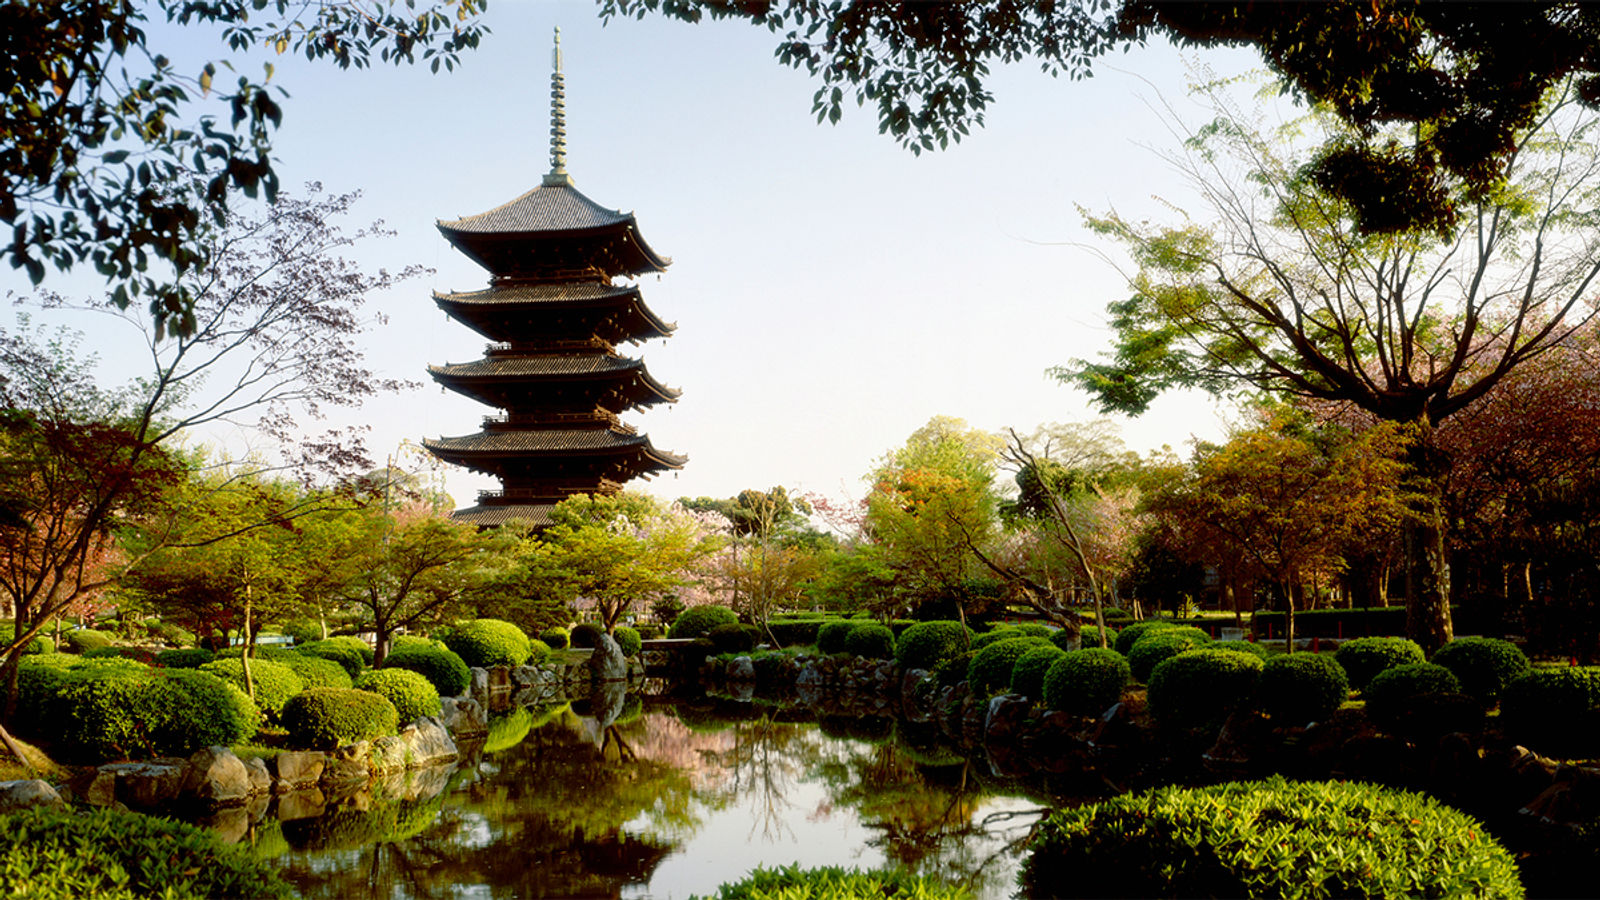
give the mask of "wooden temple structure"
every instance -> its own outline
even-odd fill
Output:
[[[491,340],[482,358],[468,363],[429,366],[430,375],[444,387],[502,411],[483,420],[482,430],[472,435],[424,440],[423,445],[439,459],[498,478],[501,490],[479,492],[477,505],[455,511],[455,519],[486,527],[517,520],[539,527],[549,524],[549,508],[574,493],[615,493],[629,480],[683,467],[686,457],[661,450],[618,417],[627,410],[676,401],[680,392],[653,379],[641,360],[618,354],[617,345],[670,336],[674,329],[647,307],[633,278],[665,269],[671,261],[657,254],[641,237],[634,215],[602,207],[577,190],[566,170],[564,87],[558,29],[551,89],[551,170],[533,190],[482,214],[436,223],[445,240],[491,273],[487,290],[433,294],[435,303],[450,317]]]

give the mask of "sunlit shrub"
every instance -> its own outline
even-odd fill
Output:
[[[632,657],[637,655],[641,652],[643,639],[639,631],[630,626],[618,625],[613,629],[613,637],[619,645],[625,657]]]
[[[1180,627],[1177,623],[1162,619],[1148,619],[1128,624],[1121,628],[1116,637],[1113,649],[1126,656],[1136,642],[1153,630]]]
[[[503,620],[488,618],[481,618],[459,624],[444,640],[447,647],[458,655],[470,667],[519,666],[527,662],[533,650],[529,637],[514,624]]]
[[[422,716],[438,716],[441,711],[441,703],[438,691],[422,674],[402,668],[386,668],[365,671],[354,685],[356,689],[377,694],[389,700],[395,706],[400,723],[410,722]]]
[[[429,680],[442,697],[457,697],[466,691],[471,681],[470,669],[461,657],[447,648],[422,645],[405,645],[393,651],[386,657],[382,668],[398,668],[417,672]]]
[[[738,622],[738,616],[729,608],[711,605],[703,605],[687,608],[676,617],[668,632],[668,637],[672,639],[689,639],[703,637],[713,628],[720,625]]]
[[[1068,652],[1050,665],[1043,682],[1043,700],[1047,707],[1079,715],[1099,715],[1119,701],[1126,686],[1131,680],[1131,671],[1125,657],[1110,648],[1091,647]]]
[[[293,746],[309,749],[333,749],[343,745],[395,734],[399,723],[398,712],[393,703],[379,694],[355,689],[315,688],[296,694],[285,706],[282,713],[282,722]]]
[[[1211,643],[1210,637],[1198,629],[1183,626],[1154,629],[1134,643],[1127,656],[1134,678],[1148,684],[1156,667],[1161,663],[1182,653]]]
[[[280,663],[265,659],[255,659],[250,662],[250,679],[254,687],[253,699],[270,720],[276,720],[288,700],[305,689],[305,682],[294,670]],[[245,679],[242,660],[235,658],[222,658],[200,666],[198,670],[212,673],[233,684],[248,695],[251,693]]]

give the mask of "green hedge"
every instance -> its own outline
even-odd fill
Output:
[[[105,809],[77,813],[58,809],[37,808],[0,816],[0,883],[6,886],[8,896],[20,898],[94,898],[112,900],[152,897],[175,898],[292,898],[293,891],[277,876],[273,863],[255,858],[248,846],[227,846],[211,831],[185,823],[125,811]]]
[[[1010,692],[1036,700],[1042,700],[1044,678],[1052,664],[1067,653],[1053,643],[1046,643],[1030,650],[1019,658],[1013,667],[1010,688]]]
[[[52,639],[40,633],[31,640],[24,651],[25,654],[33,655],[50,653],[55,652],[55,645]],[[15,638],[17,632],[13,622],[0,623],[0,648],[9,645]]]
[[[361,651],[366,647],[357,648],[346,639],[338,638],[331,638],[323,641],[317,641],[296,647],[294,652],[307,656],[328,659],[340,665],[352,679],[358,676],[364,668],[372,664],[370,655]]]
[[[1480,637],[1464,637],[1452,641],[1436,650],[1431,661],[1448,669],[1457,677],[1463,691],[1487,706],[1495,705],[1506,686],[1529,671],[1531,667],[1528,659],[1521,649],[1504,640]]]
[[[250,673],[254,688],[254,700],[269,720],[277,720],[286,702],[307,687],[304,681],[291,667],[266,659],[252,659],[250,663]],[[223,658],[200,666],[198,670],[208,672],[222,678],[249,694],[244,675],[242,660],[235,658]]]
[[[992,643],[976,651],[967,669],[968,688],[975,697],[983,697],[1009,689],[1015,664],[1026,653],[1041,645],[1049,645],[1046,639],[1035,637],[1014,637]]]
[[[112,646],[113,638],[111,634],[98,630],[81,628],[67,631],[63,634],[63,641],[64,649],[80,654],[87,651]]]
[[[423,716],[439,716],[442,707],[438,691],[427,678],[416,672],[403,668],[383,668],[364,672],[354,685],[356,689],[377,694],[387,699],[395,706],[400,723],[407,723]]]
[[[569,632],[569,646],[578,649],[591,649],[598,646],[601,636],[605,633],[603,627],[596,623],[585,622],[575,625]]]
[[[1117,634],[1113,648],[1119,653],[1127,656],[1135,643],[1150,632],[1155,630],[1179,627],[1179,623],[1162,619],[1148,619],[1131,623],[1121,628]]]
[[[1091,647],[1068,652],[1049,667],[1043,682],[1043,700],[1047,707],[1079,715],[1100,715],[1120,700],[1124,689],[1131,680],[1131,670],[1125,657],[1110,648]]]
[[[639,631],[632,627],[624,625],[617,625],[613,632],[613,636],[625,657],[633,657],[641,652],[643,640]]]
[[[285,706],[282,713],[282,721],[293,745],[300,748],[328,750],[359,741],[395,734],[399,724],[398,713],[393,703],[379,694],[354,689],[314,688],[295,695]]]
[[[530,639],[522,630],[510,622],[489,618],[481,618],[462,623],[453,629],[444,639],[446,646],[462,658],[469,667],[519,666],[526,663],[533,651]]]
[[[384,661],[383,668],[399,668],[419,673],[429,680],[441,697],[457,697],[466,691],[471,681],[470,669],[458,654],[442,646],[407,645],[391,652]]]
[[[970,641],[969,633],[958,620],[935,620],[913,624],[900,634],[896,646],[896,658],[903,670],[917,669],[930,670],[944,660],[951,658],[965,651]]]
[[[721,884],[714,895],[690,895],[691,900],[861,900],[865,898],[894,898],[898,900],[970,900],[972,893],[962,886],[913,875],[897,869],[860,870],[837,867],[800,868],[798,864],[780,868],[757,867],[744,880]]]
[[[212,651],[201,648],[163,650],[156,654],[153,664],[159,667],[179,669],[194,669],[212,661],[217,657]]]
[[[689,639],[703,637],[713,628],[720,625],[738,622],[738,617],[732,610],[725,607],[710,605],[689,607],[677,616],[668,632],[668,637],[672,639]]]
[[[1184,729],[1212,729],[1220,726],[1232,712],[1249,704],[1265,663],[1253,655],[1203,647],[1179,653],[1156,666],[1149,679],[1147,696],[1151,712],[1162,725]]]
[[[328,658],[305,654],[294,651],[285,651],[268,657],[272,661],[284,665],[300,676],[306,688],[319,687],[349,688],[353,686],[353,681],[347,670],[336,661]]]
[[[1331,897],[1518,898],[1524,896],[1513,857],[1472,818],[1422,795],[1357,783],[1294,783],[1278,778],[1197,788],[1167,787],[1055,813],[1040,825],[1019,879],[1024,897],[1243,897],[1294,900]]]
[[[1275,656],[1267,660],[1261,674],[1256,696],[1257,707],[1281,724],[1303,724],[1324,719],[1344,703],[1349,693],[1348,678],[1342,666],[1329,656],[1302,652]]]
[[[816,644],[818,630],[825,620],[822,616],[801,619],[780,619],[776,617],[768,621],[768,627],[774,639],[782,646],[788,646]]]
[[[552,626],[542,630],[537,637],[553,650],[565,650],[570,644],[570,632],[565,628],[557,626]]]
[[[1201,630],[1187,626],[1171,626],[1154,630],[1136,641],[1126,655],[1134,677],[1138,681],[1148,683],[1159,664],[1184,652],[1202,647],[1212,642],[1210,637]]]
[[[1511,682],[1502,696],[1500,721],[1507,737],[1545,755],[1560,757],[1593,757],[1600,753],[1600,666],[1576,667],[1538,667]]]
[[[1386,636],[1357,638],[1341,645],[1335,653],[1335,660],[1346,670],[1352,689],[1364,692],[1369,682],[1382,671],[1401,665],[1426,662],[1426,657],[1420,645],[1406,638]]]
[[[865,659],[876,659],[881,660],[894,658],[895,636],[890,627],[875,623],[856,624],[845,637],[843,648],[844,652]]]
[[[1405,634],[1406,609],[1403,605],[1384,607],[1299,611],[1295,613],[1296,638],[1314,637],[1351,639],[1369,636],[1394,636]],[[1270,633],[1277,639],[1283,638],[1285,614],[1281,611],[1261,611],[1253,613],[1252,627],[1258,637],[1265,638]],[[1451,606],[1451,612],[1456,631],[1462,633],[1481,633],[1487,624],[1473,607]]]
[[[1423,694],[1460,693],[1460,683],[1449,669],[1429,663],[1410,663],[1386,669],[1375,676],[1368,684],[1363,694],[1368,715],[1378,724],[1391,728],[1397,725],[1410,706],[1410,701]]]
[[[739,654],[748,653],[753,650],[757,642],[757,632],[754,627],[736,622],[714,626],[705,637],[712,642],[717,653],[734,653]]]
[[[844,619],[835,619],[824,623],[818,628],[816,643],[816,648],[819,653],[830,655],[844,652],[845,641],[850,633],[860,622]]]
[[[260,716],[257,706],[231,685],[212,674],[195,670],[152,669],[127,660],[98,660],[63,668],[23,686],[22,696],[37,704],[35,714],[27,719],[29,731],[51,742],[61,757],[93,763],[121,758],[138,759],[159,756],[185,756],[207,745],[233,745],[254,735]]]

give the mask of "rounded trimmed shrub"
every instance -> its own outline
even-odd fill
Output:
[[[1481,637],[1462,637],[1454,640],[1436,650],[1431,661],[1450,670],[1460,682],[1462,691],[1488,706],[1494,705],[1507,685],[1531,670],[1530,662],[1520,648],[1505,640]]]
[[[815,645],[818,652],[823,654],[830,655],[844,652],[845,641],[850,633],[859,623],[853,620],[834,619],[823,623],[819,626]]]
[[[292,638],[295,646],[300,646],[321,640],[323,632],[321,623],[310,619],[299,619],[282,624],[282,633]]]
[[[1002,625],[983,633],[974,636],[971,643],[972,650],[980,650],[999,641],[1013,639],[1026,636],[1020,630],[1010,626]]]
[[[39,633],[24,649],[24,654],[33,655],[52,653],[56,650],[54,640]],[[0,648],[9,645],[17,633],[13,622],[0,623]]]
[[[1600,704],[1600,666],[1576,667],[1537,667],[1510,683],[1503,692],[1500,719],[1507,736],[1543,754],[1558,757],[1595,755],[1600,752],[1600,713],[1595,710]]]
[[[159,667],[175,669],[194,669],[212,661],[216,658],[214,652],[201,648],[165,650],[158,652],[154,659],[153,664]]]
[[[756,645],[756,632],[754,628],[737,622],[715,626],[706,636],[714,645],[716,653],[749,653]]]
[[[306,688],[319,687],[349,688],[353,686],[352,678],[342,665],[331,659],[290,651],[286,651],[267,657],[272,661],[288,667],[300,676]]]
[[[625,657],[632,657],[637,655],[641,652],[643,639],[638,630],[630,626],[618,625],[613,632],[613,637],[619,645]]]
[[[901,633],[896,644],[896,658],[902,670],[918,669],[931,670],[941,662],[965,651],[969,642],[968,632],[958,620],[934,620],[913,624]]]
[[[850,630],[844,641],[844,652],[863,659],[877,659],[882,660],[894,658],[895,637],[891,627],[875,623],[859,624]]]
[[[84,812],[40,807],[0,816],[0,854],[7,862],[6,878],[21,897],[129,898],[136,897],[221,897],[288,898],[295,894],[280,880],[271,861],[258,860],[248,846],[228,846],[212,831],[181,822],[121,810],[103,809]]]
[[[729,608],[711,605],[704,605],[687,608],[675,618],[668,632],[668,639],[689,639],[703,637],[713,628],[720,625],[738,622],[738,616]]]
[[[597,647],[601,636],[605,633],[603,627],[596,623],[584,622],[573,626],[569,633],[569,645],[574,648],[583,649],[591,649]]]
[[[139,647],[120,645],[112,645],[84,651],[82,655],[85,659],[112,658],[122,658],[134,660],[148,665],[154,664],[158,651],[148,647]]]
[[[1293,653],[1275,656],[1265,662],[1257,688],[1257,707],[1277,721],[1288,724],[1301,724],[1325,719],[1348,698],[1349,686],[1345,670],[1331,657],[1310,653]]]
[[[972,893],[965,887],[891,868],[864,871],[856,868],[830,867],[801,868],[797,865],[775,868],[757,866],[743,880],[721,884],[716,892],[703,900],[845,900],[849,898],[874,898],[903,897],[918,900],[971,900]]]
[[[1202,647],[1211,643],[1210,637],[1200,630],[1186,627],[1170,627],[1155,630],[1147,634],[1133,645],[1127,656],[1134,678],[1147,684],[1153,676],[1153,671],[1159,664],[1184,652]]]
[[[459,655],[445,647],[417,644],[401,646],[388,654],[381,668],[395,668],[409,670],[422,675],[433,685],[441,697],[457,697],[466,691],[471,681],[470,669]]]
[[[1335,653],[1335,660],[1346,670],[1352,689],[1364,692],[1373,678],[1384,670],[1402,665],[1427,662],[1421,646],[1406,638],[1389,636],[1375,636],[1354,639],[1341,645]]]
[[[1090,624],[1080,625],[1078,647],[1072,647],[1069,633],[1064,630],[1058,630],[1051,635],[1050,640],[1057,646],[1064,650],[1099,648],[1100,627]],[[1117,631],[1109,626],[1105,629],[1108,649],[1114,648],[1117,635]]]
[[[32,685],[43,692],[35,729],[57,745],[57,752],[89,762],[126,758],[184,755],[211,744],[232,745],[253,736],[261,713],[249,699],[214,674],[192,670],[156,670],[124,660],[103,660],[67,668],[47,683]]]
[[[112,635],[102,631],[92,629],[80,628],[64,632],[62,644],[67,651],[81,654],[87,651],[111,646],[113,642]]]
[[[305,682],[294,670],[283,664],[266,659],[257,658],[250,661],[251,680],[254,685],[254,700],[269,720],[277,720],[288,700],[305,689]],[[222,658],[200,666],[198,670],[212,673],[231,683],[249,696],[250,691],[245,682],[242,660],[237,658]]]
[[[356,742],[395,734],[399,725],[398,713],[393,703],[377,693],[355,689],[315,688],[296,694],[283,708],[282,721],[293,745],[300,748],[328,750]]]
[[[262,715],[259,706],[233,684],[212,674],[194,669],[177,669],[159,672],[157,679],[166,682],[166,720],[151,727],[161,755],[187,755],[208,746],[229,746],[246,741],[256,734]]]
[[[1019,658],[1013,667],[1010,688],[1010,692],[1038,700],[1042,698],[1043,683],[1045,675],[1054,662],[1064,656],[1067,652],[1052,643],[1046,643],[1030,650]]]
[[[570,632],[565,628],[558,626],[552,626],[542,630],[537,637],[553,650],[565,650],[570,644]]]
[[[1156,666],[1149,679],[1147,696],[1151,712],[1162,725],[1186,729],[1208,729],[1220,726],[1233,711],[1248,703],[1253,695],[1265,663],[1251,654],[1201,648],[1187,650],[1165,660]]]
[[[1229,640],[1227,641],[1213,641],[1205,645],[1209,648],[1251,654],[1267,662],[1275,655],[1258,643],[1242,640]]]
[[[1319,782],[1294,783],[1277,776],[1263,781],[1231,783],[1201,788],[1165,787],[1054,813],[1041,824],[1019,877],[1022,897],[1265,897],[1293,900],[1332,897],[1523,897],[1514,858],[1473,818],[1424,795],[1359,783]]]
[[[395,706],[400,723],[407,723],[423,716],[438,716],[442,709],[438,691],[423,675],[403,668],[385,668],[365,671],[354,685],[355,689],[379,694],[387,699]]]
[[[1177,623],[1162,619],[1148,619],[1135,622],[1121,628],[1117,635],[1113,649],[1126,656],[1136,642],[1153,630],[1179,627]]]
[[[369,667],[375,664],[375,650],[365,639],[352,635],[337,635],[314,643],[320,645],[349,648],[354,651],[360,656],[363,666]]]
[[[516,625],[503,620],[488,618],[481,618],[462,623],[454,628],[445,639],[446,646],[457,654],[469,667],[520,666],[529,659],[533,649],[529,639]]]
[[[369,658],[358,649],[343,640],[336,638],[331,638],[325,641],[312,642],[298,647],[293,651],[301,655],[328,659],[340,665],[352,679],[358,676],[365,667],[370,664]]]
[[[1392,726],[1397,723],[1414,698],[1424,694],[1447,693],[1460,693],[1460,683],[1453,673],[1445,667],[1429,663],[1408,663],[1383,670],[1373,677],[1363,692],[1369,717],[1383,726]]]
[[[968,667],[967,680],[969,689],[974,696],[983,697],[1009,689],[1015,664],[1023,655],[1042,644],[1049,645],[1045,638],[1015,637],[992,643],[976,651]]]
[[[1052,664],[1046,673],[1043,684],[1043,699],[1046,707],[1080,715],[1100,715],[1121,699],[1124,690],[1132,678],[1130,666],[1123,655],[1108,648],[1091,647],[1069,652]]]
[[[391,653],[404,648],[418,647],[438,649],[442,650],[447,649],[442,641],[430,637],[419,635],[404,634],[391,636],[389,649]]]
[[[1024,636],[1050,639],[1060,629],[1056,627],[1042,623],[1030,622],[1012,626]]]

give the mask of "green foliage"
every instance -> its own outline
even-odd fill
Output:
[[[53,641],[42,634],[35,636],[24,649],[24,654],[42,654],[54,652],[56,648]],[[0,623],[0,647],[7,645],[15,639],[16,633],[14,622]]]
[[[1460,693],[1460,682],[1449,669],[1430,663],[1408,663],[1383,670],[1373,677],[1363,692],[1367,713],[1373,720],[1386,727],[1394,727],[1407,711],[1411,701],[1421,695],[1440,693]]]
[[[632,657],[638,655],[642,649],[643,639],[637,629],[624,625],[618,625],[613,632],[613,637],[619,645],[625,657]]]
[[[844,652],[846,639],[850,633],[858,623],[850,620],[834,620],[822,623],[817,632],[816,647],[819,653],[831,655]]]
[[[1014,637],[992,643],[976,651],[968,667],[967,678],[969,689],[975,697],[983,697],[1009,689],[1015,664],[1026,653],[1041,645],[1048,645],[1048,641],[1042,638],[1030,637]]]
[[[174,623],[159,620],[152,628],[153,632],[163,641],[175,648],[185,648],[194,647],[198,640],[194,633]]]
[[[1329,656],[1309,653],[1295,653],[1276,656],[1266,661],[1260,677],[1256,695],[1258,708],[1281,724],[1301,724],[1325,719],[1347,699],[1349,691],[1348,678],[1342,666]]]
[[[86,659],[109,658],[121,658],[134,660],[148,665],[154,663],[158,652],[148,647],[139,647],[116,645],[111,645],[83,651],[82,656]]]
[[[36,677],[49,669],[40,666],[22,687],[22,701],[37,704],[28,720],[33,731],[54,743],[59,754],[90,763],[112,759],[186,755],[211,744],[232,745],[253,736],[261,713],[249,699],[213,674],[191,670],[156,670],[131,661],[110,659],[82,662],[55,670],[43,678]]]
[[[1275,657],[1272,653],[1260,644],[1249,641],[1239,640],[1230,640],[1228,641],[1214,641],[1206,645],[1208,648],[1249,654],[1266,661]]]
[[[1064,629],[1055,631],[1050,637],[1052,643],[1064,650],[1096,648],[1100,647],[1099,639],[1100,633],[1099,627],[1094,625],[1080,625],[1078,648],[1071,647],[1071,635]],[[1106,631],[1107,649],[1114,648],[1118,633],[1116,629],[1107,626]]]
[[[282,711],[282,724],[288,732],[293,747],[328,750],[359,741],[395,734],[399,723],[398,712],[393,703],[379,694],[356,689],[314,688],[300,693],[291,698]]]
[[[113,640],[111,635],[102,631],[91,629],[80,628],[64,632],[63,642],[67,651],[81,654],[87,651],[111,646]]]
[[[1148,619],[1132,623],[1122,628],[1118,633],[1113,648],[1119,653],[1127,656],[1136,642],[1153,630],[1178,627],[1178,624],[1170,620],[1158,619]]]
[[[447,648],[419,644],[403,646],[391,652],[384,661],[383,668],[396,668],[408,670],[422,674],[435,688],[441,697],[457,697],[466,691],[471,681],[471,670],[460,656]]]
[[[1089,647],[1068,652],[1051,664],[1043,679],[1043,702],[1047,707],[1079,715],[1099,715],[1121,699],[1123,691],[1132,678],[1129,664],[1124,656],[1109,648]]]
[[[1162,662],[1186,651],[1196,649],[1211,643],[1210,637],[1199,629],[1186,626],[1160,628],[1146,634],[1132,645],[1127,656],[1133,675],[1139,681],[1148,683],[1153,675],[1154,668]]]
[[[491,718],[487,737],[483,747],[484,753],[497,753],[511,748],[521,743],[530,732],[533,726],[533,714],[527,707],[518,706],[505,714]]]
[[[896,646],[896,658],[902,670],[918,669],[931,670],[941,662],[958,655],[966,650],[970,641],[969,632],[958,620],[935,620],[913,624],[900,634]]]
[[[706,636],[713,644],[717,653],[732,653],[741,654],[750,652],[756,645],[758,633],[754,627],[736,623],[718,625],[712,628]]]
[[[1511,682],[1506,688],[1501,699],[1501,722],[1508,738],[1524,744],[1541,753],[1560,757],[1591,756],[1600,752],[1600,667],[1591,666],[1581,667],[1538,667]]]
[[[157,653],[154,660],[154,666],[178,669],[193,669],[210,662],[216,658],[214,652],[201,648],[163,650]]]
[[[1185,729],[1207,729],[1220,726],[1230,713],[1248,703],[1253,695],[1265,664],[1258,658],[1249,654],[1203,648],[1184,651],[1165,660],[1155,667],[1149,679],[1147,696],[1151,711],[1162,725]]]
[[[295,651],[302,655],[328,659],[340,665],[352,679],[358,676],[365,667],[370,664],[367,654],[362,653],[360,649],[336,637],[323,641],[316,641],[297,647]]]
[[[668,632],[668,639],[689,639],[707,636],[712,628],[727,624],[737,624],[738,616],[729,608],[711,605],[703,605],[685,609],[673,622]]]
[[[227,846],[211,831],[181,822],[125,811],[106,809],[84,812],[56,809],[36,808],[0,816],[0,884],[6,884],[9,896],[31,900],[68,897],[119,900],[148,897],[173,898],[243,897],[254,898],[290,898],[294,892],[278,878],[271,863],[257,859],[247,846]]]
[[[1463,637],[1452,641],[1436,650],[1431,661],[1448,669],[1457,677],[1463,691],[1487,705],[1493,705],[1507,685],[1530,670],[1530,663],[1521,649],[1504,640],[1480,637]]]
[[[528,660],[533,651],[529,639],[515,624],[498,619],[480,618],[458,625],[445,639],[446,646],[458,655],[471,667],[520,666]]]
[[[604,634],[603,626],[590,622],[584,622],[574,626],[570,632],[570,646],[577,648],[591,649],[598,646],[600,636]]]
[[[267,657],[272,661],[288,667],[300,676],[306,688],[317,687],[327,687],[348,688],[352,686],[352,678],[344,667],[337,661],[323,657],[304,654],[294,651],[286,651]]]
[[[250,664],[250,673],[254,688],[254,700],[269,720],[277,720],[288,700],[306,688],[305,682],[294,670],[285,665],[265,659],[253,659]],[[234,658],[222,658],[200,666],[200,671],[209,672],[224,679],[248,694],[242,660]]]
[[[564,650],[570,645],[570,632],[565,628],[558,626],[552,626],[542,630],[537,637],[553,650]]]
[[[383,696],[395,706],[400,723],[408,723],[422,716],[437,716],[442,712],[439,692],[428,679],[419,673],[402,668],[387,668],[365,671],[354,684],[357,690],[367,691]]]
[[[1336,897],[1523,897],[1514,859],[1474,819],[1423,795],[1358,783],[1292,783],[1276,777],[1264,781],[1233,783],[1201,788],[1166,787],[1054,813],[1040,826],[1019,879],[1024,897],[1241,897],[1295,900]]]
[[[322,640],[322,626],[320,622],[309,619],[297,619],[286,623],[282,627],[282,632],[292,638],[296,647]]]
[[[936,664],[930,673],[937,685],[942,688],[953,687],[966,681],[971,663],[976,655],[977,651],[969,649],[956,655],[947,658]]]
[[[843,652],[864,659],[893,659],[895,654],[895,635],[890,627],[875,623],[856,624],[846,635],[843,645]]]
[[[1335,653],[1335,660],[1346,670],[1352,689],[1364,692],[1370,681],[1382,671],[1400,665],[1426,662],[1426,656],[1419,644],[1406,638],[1383,636],[1357,638],[1341,645]]]
[[[858,900],[862,898],[895,898],[899,900],[969,900],[972,895],[967,888],[913,875],[897,869],[862,870],[833,867],[801,868],[797,865],[777,868],[756,867],[744,880],[720,885],[716,893],[703,900]],[[691,900],[702,900],[693,894]]]
[[[975,650],[981,650],[999,641],[1013,639],[1026,636],[1014,627],[1002,625],[972,637],[971,648]]]
[[[1052,642],[1033,648],[1019,658],[1013,668],[1010,691],[1036,700],[1042,699],[1044,679],[1051,665],[1067,653]]]

